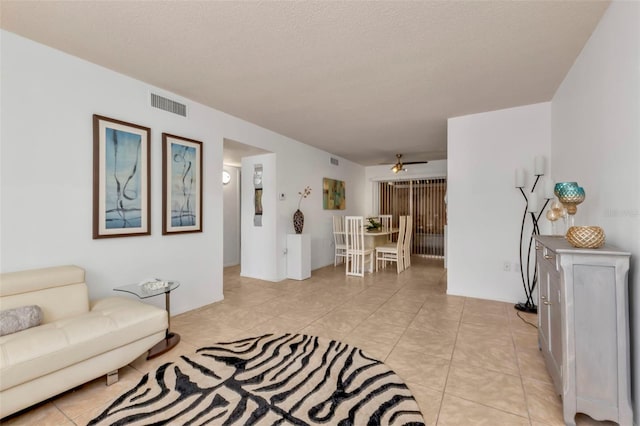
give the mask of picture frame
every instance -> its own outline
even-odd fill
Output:
[[[346,190],[344,181],[327,178],[323,178],[323,209],[328,210],[344,210],[346,207]]]
[[[93,114],[93,239],[150,235],[151,231],[150,199],[151,195],[150,178],[150,146],[151,130],[147,127],[95,114]]]
[[[162,217],[163,227],[162,234],[166,235],[196,232],[203,232],[203,208],[202,204],[203,184],[203,173],[202,142],[162,132],[162,176],[163,210]]]

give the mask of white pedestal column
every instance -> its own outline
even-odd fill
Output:
[[[287,234],[287,277],[291,279],[302,280],[310,278],[311,274],[310,259],[310,234]]]

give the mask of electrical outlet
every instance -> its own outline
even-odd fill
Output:
[[[511,263],[508,261],[504,261],[503,264],[503,271],[506,272],[510,272],[511,270]]]

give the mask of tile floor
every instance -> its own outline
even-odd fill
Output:
[[[120,381],[107,388],[103,379],[98,379],[9,418],[2,425],[84,425],[113,401],[117,395],[137,383],[141,376],[161,363],[215,341],[224,341],[267,333],[298,332],[340,340],[359,347],[383,361],[405,380],[416,398],[428,425],[448,426],[455,425],[562,425],[561,402],[554,392],[537,345],[536,329],[518,318],[512,304],[446,295],[446,273],[440,260],[414,258],[411,268],[397,276],[393,267],[363,277],[345,277],[343,268],[330,266],[313,271],[311,279],[303,281],[288,280],[275,283],[239,277],[239,267],[226,268],[224,274],[224,300],[172,318],[172,330],[182,335],[181,343],[169,353],[148,362],[142,357],[120,371]],[[579,425],[606,424],[579,414]],[[524,315],[529,322],[536,323],[535,315]]]

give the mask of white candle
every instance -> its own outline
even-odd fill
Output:
[[[555,186],[555,182],[549,177],[548,176],[545,180],[545,194],[544,198],[547,199],[553,199],[555,196],[554,190]]]
[[[529,194],[528,203],[528,211],[532,213],[536,213],[538,209],[538,197],[537,193],[533,192]]]
[[[521,188],[525,186],[525,173],[524,169],[516,169],[515,172],[515,187],[517,188]]]
[[[544,156],[536,156],[534,162],[534,174],[537,175],[544,175],[545,167],[545,160]]]

